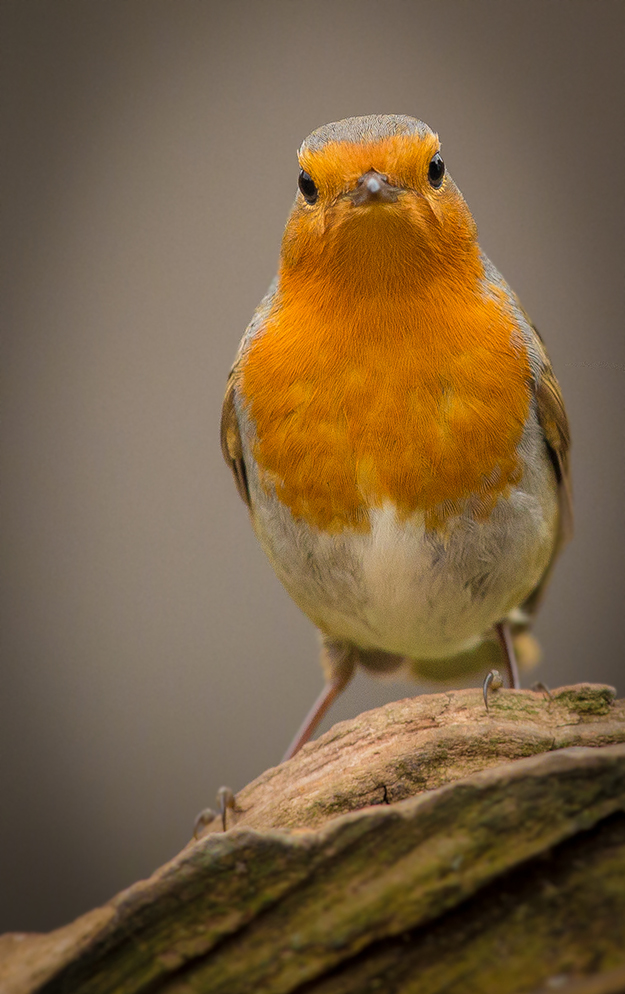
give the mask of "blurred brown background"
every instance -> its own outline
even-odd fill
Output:
[[[477,218],[483,247],[507,277],[544,334],[565,394],[573,426],[577,535],[558,568],[537,629],[546,653],[539,677],[553,686],[585,679],[613,682],[625,693],[622,671],[625,352],[623,342],[624,59],[625,5],[621,2],[329,0],[228,0],[3,1],[0,5],[2,123],[3,293],[1,417],[2,645],[0,692],[0,931],[46,929],[66,922],[171,858],[188,839],[194,816],[225,782],[236,789],[276,762],[321,684],[315,631],[286,597],[260,551],[218,448],[218,423],[225,379],[241,334],[275,270],[281,232],[297,183],[296,148],[310,130],[330,120],[365,113],[406,113],[421,117],[441,133],[446,162]],[[332,722],[391,698],[434,688],[378,683],[361,677],[332,712]]]

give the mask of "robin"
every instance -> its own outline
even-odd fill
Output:
[[[321,632],[325,687],[285,755],[290,758],[307,741],[358,665],[374,673],[403,672],[445,679],[476,664],[480,646],[499,641],[510,686],[519,687],[515,650],[529,628],[557,554],[572,530],[568,424],[561,393],[541,339],[507,283],[479,247],[475,222],[441,157],[439,138],[425,123],[407,116],[375,115],[334,122],[315,130],[299,148],[299,189],[285,228],[278,273],[244,335],[226,387],[221,429],[223,451],[263,549],[288,593]],[[484,699],[489,686],[502,685],[498,672],[491,669],[484,682]]]

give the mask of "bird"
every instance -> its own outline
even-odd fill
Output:
[[[282,239],[278,272],[247,327],[228,378],[221,419],[221,447],[262,548],[289,595],[320,631],[324,687],[284,756],[290,759],[309,739],[358,666],[375,675],[434,676],[442,682],[475,665],[484,646],[498,643],[510,686],[520,687],[515,654],[529,631],[557,556],[572,532],[569,426],[562,395],[541,337],[508,284],[480,248],[474,217],[446,168],[438,135],[419,119],[404,115],[369,115],[326,124],[309,134],[298,151],[298,190]],[[490,669],[483,683],[484,694],[503,683],[499,671]]]

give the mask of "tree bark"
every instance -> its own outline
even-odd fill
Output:
[[[551,697],[529,691],[498,691],[486,713],[479,691],[450,692],[401,701],[339,724],[288,762],[268,771],[239,793],[225,834],[216,820],[173,861],[97,910],[48,935],[0,936],[0,991],[4,994],[331,994],[373,991],[430,994],[536,994],[556,990],[570,994],[616,994],[625,991],[625,706],[607,686],[585,684],[554,691]]]

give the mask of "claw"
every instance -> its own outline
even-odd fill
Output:
[[[228,787],[223,786],[218,789],[217,796],[222,822],[222,826],[224,833],[227,829],[226,821],[227,819],[227,809],[234,811],[235,807],[235,797],[233,791]]]
[[[197,816],[194,823],[193,832],[193,836],[196,840],[200,831],[207,825],[217,817],[217,813],[212,808],[204,808]]]
[[[497,690],[503,686],[503,679],[498,670],[492,668],[486,676],[483,683],[483,698],[487,712],[489,710],[488,701],[488,694],[489,690]]]
[[[219,807],[218,813],[211,808],[206,808],[201,811],[195,819],[193,833],[194,838],[197,838],[200,831],[217,817],[221,817],[222,828],[225,833],[227,826],[227,813],[228,809],[235,811],[235,795],[229,787],[221,786],[217,793],[217,799]]]
[[[553,700],[553,696],[548,686],[541,681],[532,684],[531,690],[535,692],[542,692],[546,694],[549,700]]]

